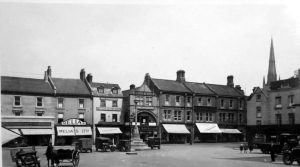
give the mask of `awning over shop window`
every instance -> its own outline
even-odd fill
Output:
[[[21,129],[21,131],[23,134],[24,135],[52,135],[53,131],[52,133],[52,129]]]
[[[4,144],[18,137],[20,137],[20,136],[19,132],[18,134],[9,130],[5,129],[6,128],[1,128],[1,138],[2,144]]]
[[[190,133],[186,127],[185,125],[181,124],[163,124],[164,129],[168,132],[166,133],[179,134],[190,134]]]
[[[99,127],[97,128],[100,134],[121,134],[122,133],[120,129],[117,127]]]
[[[219,129],[223,132],[221,133],[232,134],[241,134],[241,132],[237,129]]]
[[[92,135],[92,132],[91,127],[85,127],[75,126],[75,135],[77,136]]]
[[[57,126],[57,135],[60,136],[79,136],[92,135],[92,132],[91,127],[87,126]]]
[[[200,132],[201,133],[222,133],[222,131],[221,131],[216,123],[196,123],[196,125],[198,129]]]

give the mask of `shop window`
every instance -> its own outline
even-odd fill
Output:
[[[288,98],[288,105],[289,107],[293,106],[294,102],[294,95],[289,95]]]
[[[117,100],[113,100],[112,103],[112,107],[118,107],[118,105]]]
[[[84,99],[79,99],[79,108],[82,109],[84,108]]]
[[[186,114],[186,120],[189,121],[191,120],[191,111],[187,111]]]
[[[201,112],[197,112],[196,115],[196,120],[199,121],[203,121],[203,117]]]
[[[146,106],[152,106],[152,97],[146,97]]]
[[[21,106],[21,96],[14,96],[14,106]]]
[[[106,114],[102,113],[101,112],[100,118],[101,120],[99,121],[103,122],[106,122]]]
[[[295,114],[293,113],[289,113],[288,115],[289,119],[289,123],[290,125],[294,125],[295,123]]]
[[[106,107],[106,100],[100,100],[100,107]]]
[[[164,119],[167,120],[171,120],[171,110],[164,110]]]
[[[41,97],[37,97],[36,100],[37,103],[36,104],[37,107],[42,107],[43,105],[43,98]]]
[[[58,108],[63,108],[64,107],[63,103],[64,105],[64,98],[58,98]]]
[[[211,106],[211,99],[209,97],[207,100],[207,106]]]
[[[171,96],[166,94],[165,97],[166,97],[165,102],[169,102],[170,97]]]
[[[118,122],[118,117],[117,119],[118,115],[116,114],[112,114],[112,122]]]
[[[282,123],[282,119],[281,114],[276,114],[276,123],[277,125],[281,125]]]
[[[261,108],[259,105],[257,108],[256,106],[256,116],[257,118],[261,118],[262,117]]]

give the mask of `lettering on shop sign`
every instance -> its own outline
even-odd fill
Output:
[[[76,136],[74,135],[78,136],[87,135],[92,135],[91,127],[78,127],[74,126],[76,127],[57,127],[58,135],[61,136]]]
[[[77,119],[69,119],[67,120],[62,122],[61,124],[64,125],[86,125],[86,122],[81,121]]]

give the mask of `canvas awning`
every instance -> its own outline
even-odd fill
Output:
[[[221,131],[216,123],[196,123],[196,125],[198,129],[200,132],[201,133],[222,133],[222,131]]]
[[[91,127],[87,126],[58,126],[56,127],[57,129],[57,135],[60,136],[77,136],[92,135],[92,132]]]
[[[97,128],[100,134],[121,134],[122,133],[120,129],[117,127],[99,127]]]
[[[177,134],[190,134],[190,133],[184,124],[163,124],[164,129],[168,132],[166,133]]]
[[[221,133],[232,134],[241,134],[241,132],[237,129],[219,129],[223,132]]]
[[[53,131],[52,133],[52,129],[21,129],[21,131],[23,134],[24,135],[52,135]]]
[[[18,137],[20,137],[20,134],[9,130],[4,128],[1,128],[1,138],[2,144],[4,144]]]

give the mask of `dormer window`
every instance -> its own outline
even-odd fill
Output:
[[[258,94],[256,96],[256,101],[261,101],[261,96],[262,95]]]
[[[104,93],[104,88],[102,87],[98,87],[97,89],[98,93]]]
[[[118,89],[116,88],[112,88],[112,93],[114,94],[118,94]]]
[[[211,99],[209,97],[207,100],[207,106],[211,106]]]

